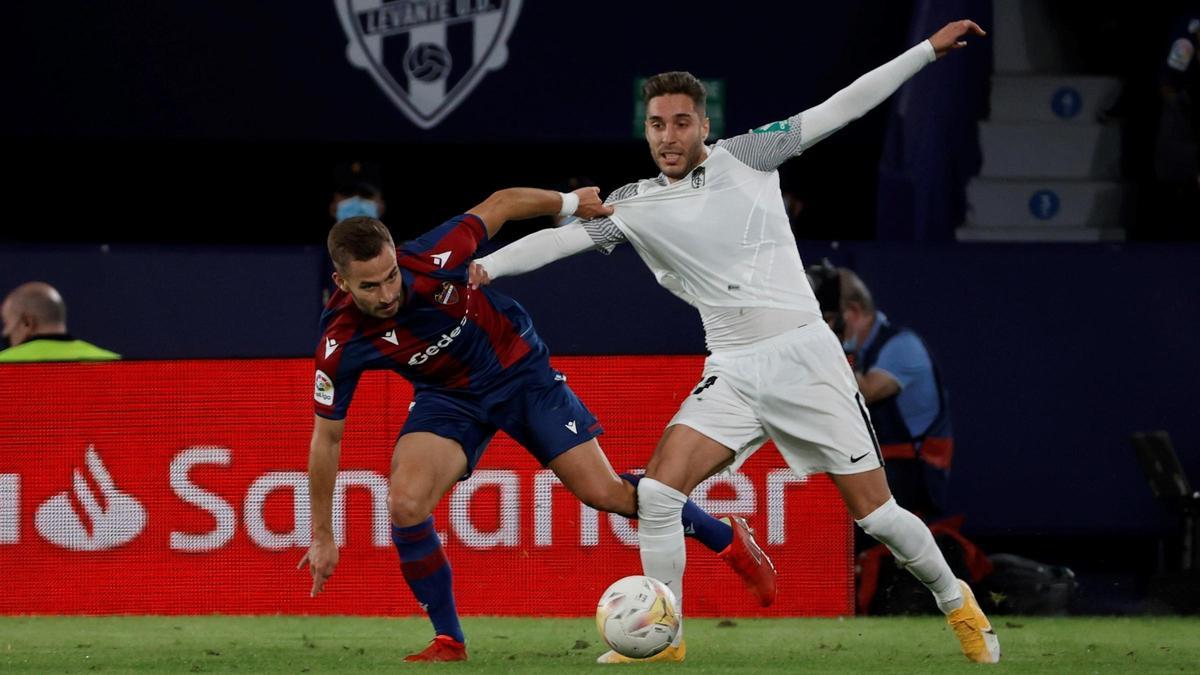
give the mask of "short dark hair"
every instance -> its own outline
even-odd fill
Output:
[[[382,192],[378,187],[368,182],[360,181],[356,182],[339,184],[335,189],[335,194],[345,197],[351,197],[355,196],[367,199],[376,199],[382,197]]]
[[[381,221],[367,216],[355,216],[338,222],[332,228],[327,239],[327,247],[335,268],[342,274],[352,261],[366,261],[378,256],[383,250],[385,245],[395,246],[391,234]]]
[[[653,98],[671,94],[685,94],[691,98],[698,113],[703,117],[706,109],[707,92],[703,83],[691,73],[684,71],[672,71],[658,74],[648,79],[642,87],[642,91],[644,103],[648,105]]]

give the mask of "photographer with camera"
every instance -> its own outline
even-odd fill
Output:
[[[883,455],[888,482],[899,504],[927,520],[943,515],[954,446],[947,393],[942,379],[926,345],[913,330],[893,325],[885,314],[876,308],[870,291],[855,273],[847,269],[834,267],[827,261],[808,269],[824,317],[841,340],[853,368]]]

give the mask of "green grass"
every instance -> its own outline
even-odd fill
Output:
[[[208,616],[204,617],[0,617],[0,672],[341,672],[430,668],[443,672],[486,672],[561,673],[583,669],[613,668],[592,663],[602,648],[591,620],[466,618],[471,661],[464,664],[402,664],[402,656],[423,646],[431,635],[424,619]],[[735,620],[731,624],[693,618],[687,622],[688,661],[684,664],[642,665],[631,668],[678,668],[691,673],[780,672],[847,673],[910,673],[979,672],[980,667],[999,673],[1155,673],[1200,671],[1200,619],[1168,618],[1000,618],[995,621],[1003,649],[1003,662],[994,668],[965,663],[947,626],[938,618]]]

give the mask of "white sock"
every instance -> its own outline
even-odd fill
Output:
[[[899,563],[932,592],[941,611],[947,614],[963,605],[962,593],[958,582],[937,545],[929,529],[917,516],[902,508],[891,498],[884,504],[856,523],[868,534],[887,546]]]
[[[683,596],[682,579],[686,563],[686,551],[681,514],[687,499],[686,495],[654,479],[642,478],[638,485],[638,538],[644,574],[662,582],[672,590],[676,597],[681,623],[680,629],[673,644],[677,645],[682,638],[682,614]]]

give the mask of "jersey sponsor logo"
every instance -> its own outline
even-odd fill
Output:
[[[395,333],[394,329],[386,332],[382,337],[383,340],[392,344],[398,346],[398,339]]]
[[[507,62],[507,42],[520,12],[523,0],[334,0],[341,25],[348,39],[347,56],[351,64],[368,72],[379,87],[410,121],[422,129],[431,129],[465,101],[487,73],[502,68]]]
[[[88,446],[85,455],[87,474],[76,468],[72,475],[72,490],[54,494],[38,508],[35,514],[35,528],[44,539],[62,548],[77,551],[101,551],[119,547],[135,539],[144,528],[147,519],[145,507],[134,497],[118,489],[111,475],[93,446]]]
[[[443,282],[443,283],[433,298],[436,303],[443,305],[452,305],[457,303],[460,298],[459,294],[455,286],[450,282]]]
[[[705,184],[705,167],[700,166],[694,169],[692,174],[691,183],[693,188],[697,189],[701,187]]]
[[[435,254],[431,254],[431,256],[439,268],[444,268],[451,254],[451,251],[446,251],[439,253]]]
[[[334,386],[330,377],[321,370],[317,370],[314,389],[314,399],[317,403],[328,406],[333,404],[334,398]]]
[[[568,430],[577,435],[577,425],[575,420],[572,420],[564,425]]]
[[[856,457],[850,457],[850,463],[856,463],[861,460],[865,457],[869,455],[871,453],[865,453]]]
[[[751,130],[751,133],[757,134],[774,133],[784,133],[790,131],[790,122],[787,120],[780,120],[756,128]]]
[[[1191,59],[1195,53],[1195,48],[1191,40],[1186,38],[1180,38],[1173,43],[1168,59],[1167,64],[1172,69],[1182,72],[1186,72],[1189,66]]]
[[[326,339],[325,352],[325,358],[328,359],[339,346],[339,343],[333,338],[331,337]]]
[[[467,316],[463,316],[458,326],[448,333],[443,333],[437,341],[421,351],[414,353],[408,361],[408,365],[413,366],[418,366],[424,364],[432,357],[449,347],[460,334],[467,321]]]

